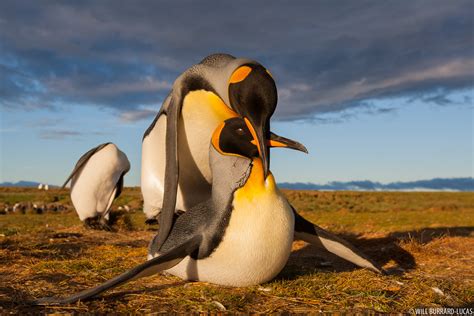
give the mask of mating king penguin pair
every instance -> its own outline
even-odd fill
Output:
[[[277,91],[275,82],[270,72],[257,61],[244,58],[236,58],[227,54],[214,54],[205,58],[198,64],[191,67],[178,77],[155,119],[144,134],[142,146],[142,159],[141,188],[144,201],[144,211],[149,221],[159,217],[159,230],[152,243],[151,254],[158,253],[174,224],[177,211],[185,211],[211,198],[213,178],[212,165],[209,160],[209,148],[212,134],[219,125],[229,118],[240,117],[250,126],[255,140],[258,144],[257,148],[262,164],[264,177],[268,177],[270,156],[269,141],[274,141],[300,151],[307,152],[305,147],[299,143],[271,133],[270,128],[270,119],[277,105]],[[309,222],[295,212],[295,236],[305,241],[325,248],[329,251],[359,266],[380,272],[380,268],[363,254],[347,242]],[[216,175],[222,177],[225,173]]]
[[[124,176],[130,169],[130,163],[126,155],[114,144],[109,142],[100,145],[90,150],[80,157],[73,170],[63,185],[63,189],[71,180],[71,200],[78,215],[81,221],[83,221],[86,227],[110,230],[108,225],[109,215],[109,211],[113,201],[120,196],[123,188]]]

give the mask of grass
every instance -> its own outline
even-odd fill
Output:
[[[22,202],[45,204],[60,203],[68,207],[67,211],[55,213],[47,212],[41,215],[30,213],[0,215],[0,313],[123,313],[127,314],[161,312],[220,312],[224,308],[230,312],[290,312],[295,313],[348,311],[353,312],[409,312],[411,308],[448,306],[461,307],[472,306],[474,291],[474,193],[386,193],[285,191],[290,201],[305,217],[352,242],[386,268],[390,275],[382,276],[353,266],[320,249],[300,241],[295,241],[293,252],[284,270],[271,282],[251,287],[231,288],[200,282],[191,283],[163,274],[132,282],[104,294],[97,299],[65,306],[43,307],[32,307],[25,304],[28,300],[45,296],[64,296],[98,284],[144,261],[146,257],[147,246],[155,231],[144,225],[144,217],[140,208],[142,202],[139,189],[126,187],[123,194],[114,204],[114,208],[126,204],[132,207],[132,213],[121,213],[113,232],[86,230],[72,209],[67,191],[55,189],[48,192],[21,188],[0,188],[0,206]]]

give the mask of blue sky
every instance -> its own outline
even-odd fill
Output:
[[[127,2],[119,7],[108,1],[72,3],[46,1],[36,5],[3,0],[0,6],[0,104],[1,110],[0,143],[0,181],[33,180],[55,184],[62,183],[82,153],[102,142],[113,141],[128,155],[133,167],[126,179],[126,185],[139,185],[141,138],[175,79],[185,69],[212,52],[227,52],[239,57],[254,58],[270,69],[276,79],[279,95],[279,103],[271,128],[279,134],[299,140],[308,147],[310,154],[273,149],[271,168],[279,182],[323,182],[337,180],[407,181],[440,177],[473,177],[473,154],[474,6],[473,2],[419,1],[413,3],[394,1],[364,1],[352,2],[302,1],[295,5],[289,2],[245,2],[223,5],[213,1],[164,3],[155,1]]]

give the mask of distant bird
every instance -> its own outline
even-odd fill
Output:
[[[49,190],[49,185],[47,184],[44,185],[44,190],[47,190],[45,191]]]
[[[123,188],[123,181],[124,175],[130,170],[130,164],[128,158],[123,152],[119,150],[115,144],[109,142],[100,145],[88,151],[80,158],[71,174],[63,185],[63,189],[71,180],[71,200],[79,216],[80,220],[84,222],[87,227],[95,228],[108,229],[109,210],[112,203],[120,194]]]
[[[38,186],[38,190],[42,190],[43,188],[43,184],[40,183]]]

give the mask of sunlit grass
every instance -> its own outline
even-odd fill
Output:
[[[309,219],[351,241],[385,267],[391,274],[383,276],[353,266],[303,242],[295,242],[294,251],[285,269],[271,282],[251,287],[233,288],[199,282],[191,283],[163,274],[135,281],[106,293],[96,300],[59,307],[29,307],[24,301],[43,296],[64,296],[98,284],[123,272],[146,259],[147,246],[154,233],[145,226],[140,206],[142,202],[139,189],[125,189],[123,194],[114,204],[114,213],[119,205],[129,205],[133,211],[129,213],[121,212],[113,232],[86,230],[78,219],[70,204],[67,190],[39,191],[35,189],[0,189],[0,206],[18,202],[61,203],[70,207],[70,211],[38,215],[33,213],[0,215],[0,313],[27,313],[52,312],[103,313],[194,312],[221,311],[222,307],[231,312],[286,312],[302,313],[324,311],[356,311],[407,312],[412,308],[422,306],[468,306],[474,295],[474,235],[474,193],[411,193],[307,192],[285,191],[292,203]]]

